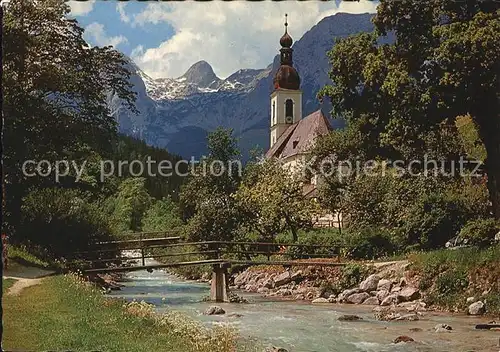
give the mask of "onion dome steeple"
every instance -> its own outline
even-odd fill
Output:
[[[280,42],[281,46],[284,48],[289,48],[292,46],[293,42],[292,38],[290,36],[287,31],[287,25],[288,27],[287,18],[287,14],[285,14],[285,32],[283,36],[281,37]]]
[[[273,81],[275,89],[281,88],[295,90],[299,90],[300,84],[300,78],[297,72],[293,66],[293,62],[292,57],[293,49],[291,48],[293,41],[291,37],[287,31],[288,24],[287,20],[287,16],[285,13],[285,31],[284,35],[280,38],[280,43],[282,47],[280,50],[280,66],[275,76]]]

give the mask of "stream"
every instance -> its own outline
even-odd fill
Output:
[[[270,300],[257,294],[238,293],[250,302],[245,304],[216,303],[227,312],[220,316],[207,316],[202,313],[215,303],[202,302],[202,298],[209,295],[210,288],[208,284],[182,280],[164,271],[157,270],[151,273],[141,271],[129,273],[121,291],[114,291],[109,296],[146,302],[155,305],[157,312],[168,310],[181,311],[195,319],[211,324],[215,322],[226,322],[236,327],[244,339],[258,341],[265,346],[277,346],[285,348],[291,352],[352,352],[363,351],[367,352],[418,351],[454,352],[477,351],[500,352],[499,344],[500,332],[475,330],[474,325],[486,322],[492,319],[426,312],[422,320],[411,322],[383,322],[374,320],[372,307],[356,305],[339,305],[335,304],[315,305],[305,302]],[[364,321],[354,322],[339,322],[338,317],[344,314],[354,314],[362,317]],[[452,325],[453,331],[440,333],[434,332],[434,326],[441,323]],[[401,335],[411,336],[417,342],[393,344],[392,340]],[[418,327],[421,331],[409,331]],[[231,316],[233,312],[242,316]]]

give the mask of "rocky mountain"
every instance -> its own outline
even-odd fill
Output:
[[[273,89],[272,82],[274,74],[279,66],[279,59],[277,55],[272,64],[263,69],[241,69],[225,79],[218,78],[209,64],[204,61],[196,62],[182,77],[172,78],[153,79],[131,63],[131,68],[134,73],[131,80],[138,95],[137,107],[141,114],[134,115],[124,109],[120,100],[115,96],[110,96],[108,100],[113,113],[118,122],[120,131],[126,134],[141,138],[151,145],[165,147],[170,151],[188,158],[192,156],[198,157],[206,153],[206,134],[220,126],[233,129],[243,154],[256,147],[267,150],[269,143],[269,121],[270,101],[269,96]],[[294,65],[301,76],[301,88],[303,92],[303,109],[304,117],[322,107],[326,114],[330,109],[326,106],[321,106],[316,97],[317,90],[329,82],[328,74],[329,66],[326,52],[332,48],[336,37],[343,37],[360,32],[367,32],[373,29],[370,14],[350,14],[340,13],[323,19],[294,43]],[[279,49],[279,38],[276,38],[276,53]],[[332,120],[333,125],[339,124],[339,120]]]

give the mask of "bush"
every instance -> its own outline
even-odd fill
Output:
[[[443,296],[455,294],[460,293],[466,290],[469,284],[467,272],[464,270],[456,269],[452,269],[447,271],[441,275],[436,279],[436,283],[435,288],[437,294]]]
[[[291,258],[307,258],[309,253],[314,257],[324,256],[328,258],[339,254],[338,249],[340,245],[339,235],[337,229],[333,229],[329,230],[322,230],[300,231],[298,235],[298,239],[297,244],[304,245],[299,247],[291,246],[293,247],[288,247],[286,253],[290,255]],[[278,235],[275,242],[282,243],[293,243],[292,235],[287,233]],[[326,248],[322,247],[314,247],[319,245],[320,246],[326,246]]]
[[[339,286],[342,290],[350,288],[356,286],[369,274],[369,270],[366,266],[354,263],[350,263],[345,266],[342,269],[341,277],[339,281]]]
[[[94,243],[100,241],[107,241],[112,239],[111,231],[108,225],[107,219],[97,204],[89,202],[85,194],[76,190],[71,190],[56,188],[49,188],[33,191],[23,200],[22,211],[22,221],[18,240],[22,243],[29,243],[46,248],[48,252],[56,257],[62,257],[72,252],[87,250]]]
[[[482,247],[490,245],[493,241],[495,236],[498,232],[500,228],[498,222],[493,219],[478,219],[469,221],[460,231],[459,238],[466,240],[468,244],[476,245]]]
[[[345,257],[359,259],[374,259],[392,255],[395,251],[396,247],[391,238],[385,231],[374,228],[362,228],[360,229],[352,229],[342,236],[342,253]]]

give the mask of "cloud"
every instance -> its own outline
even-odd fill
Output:
[[[108,46],[110,45],[116,48],[119,45],[128,42],[127,38],[121,35],[119,36],[115,36],[111,37],[106,34],[104,29],[104,25],[96,22],[94,22],[85,27],[85,31],[84,33],[86,38],[95,45],[100,46]]]
[[[131,56],[144,71],[153,77],[179,77],[194,63],[203,59],[210,63],[219,77],[226,77],[241,68],[262,68],[267,66],[278,52],[279,46],[278,41],[284,30],[284,14],[288,12],[289,32],[296,41],[308,30],[323,18],[338,12],[361,13],[369,12],[374,13],[378,3],[364,0],[353,2],[341,2],[338,6],[335,1],[267,2],[249,2],[243,1],[221,2],[216,1],[208,3],[203,2],[161,3],[150,4],[141,12],[135,15],[131,24],[139,26],[166,23],[173,27],[175,34],[155,48],[135,50]]]
[[[127,3],[121,2],[119,2],[116,7],[116,9],[120,16],[120,20],[125,23],[130,23],[131,19],[127,14],[125,11],[125,6],[126,8]]]
[[[91,0],[92,1],[76,1],[72,0],[67,2],[70,7],[71,11],[71,15],[76,16],[84,16],[91,12],[93,8],[95,1]]]

